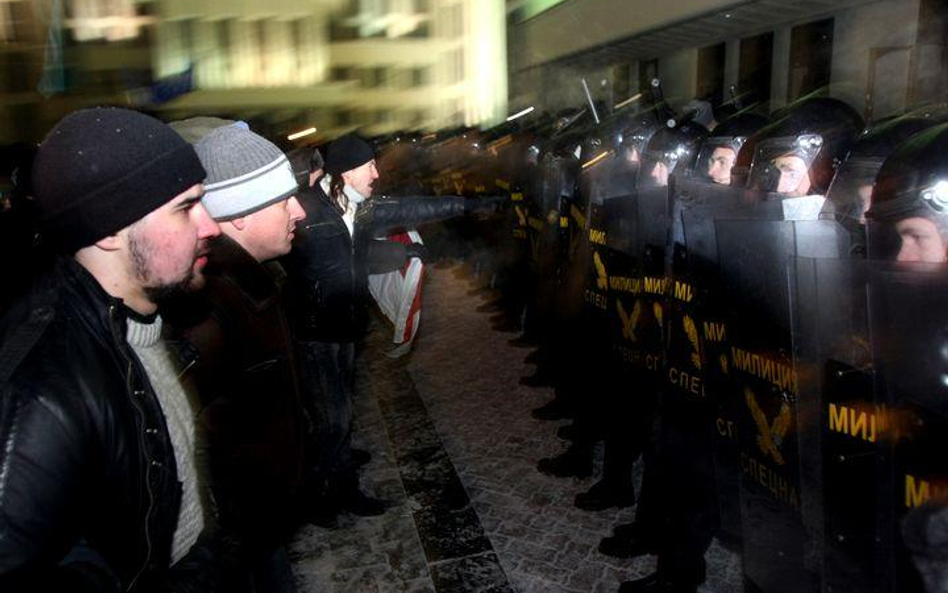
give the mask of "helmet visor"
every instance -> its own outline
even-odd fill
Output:
[[[638,173],[637,187],[662,187],[667,186],[671,175],[684,155],[682,150],[671,149],[662,151],[658,150],[645,150]]]
[[[857,224],[866,224],[865,213],[871,202],[871,196],[876,177],[884,159],[880,158],[850,158],[841,166],[829,188],[821,218],[835,219],[841,222],[851,222]]]
[[[781,194],[788,197],[804,196],[808,194],[812,183],[808,173],[823,144],[822,136],[809,134],[800,136],[776,138],[763,141],[756,147],[749,177],[749,188]]]
[[[712,137],[704,142],[695,166],[694,174],[697,178],[723,185],[730,185],[732,178],[732,171],[736,163],[738,153],[746,140],[746,137]]]

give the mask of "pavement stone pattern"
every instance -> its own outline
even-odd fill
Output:
[[[522,387],[517,381],[535,370],[523,360],[530,350],[507,345],[517,335],[493,330],[487,313],[475,311],[491,294],[480,289],[483,280],[462,264],[440,264],[427,267],[421,325],[413,352],[395,361],[383,356],[392,347],[390,327],[381,322],[373,327],[359,362],[354,445],[371,451],[373,458],[362,470],[362,484],[367,491],[392,502],[392,508],[382,517],[362,518],[342,515],[339,529],[329,530],[310,525],[302,528],[288,549],[301,593],[386,593],[394,591],[452,593],[613,593],[622,581],[643,576],[655,569],[654,556],[619,561],[596,551],[600,538],[610,534],[614,524],[632,521],[635,507],[590,513],[573,507],[573,498],[596,481],[548,477],[535,470],[538,459],[560,453],[567,445],[554,434],[561,424],[532,419],[529,411],[553,398],[553,389]],[[708,580],[698,591],[709,593],[736,593],[742,590],[739,555],[715,542],[707,554]]]

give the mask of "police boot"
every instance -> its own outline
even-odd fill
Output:
[[[541,420],[558,420],[573,417],[573,412],[570,405],[566,404],[563,398],[555,397],[551,401],[531,411],[531,415],[535,418]]]
[[[536,348],[539,344],[539,340],[535,336],[525,333],[517,337],[507,341],[508,345],[515,347],[530,348]]]
[[[641,578],[621,583],[618,592],[623,593],[696,593],[698,585],[705,581],[705,564],[701,560],[698,574],[687,574],[683,575],[666,571],[659,570]]]
[[[324,500],[317,500],[309,504],[310,508],[306,515],[306,522],[326,529],[335,529],[339,527],[338,518],[339,508],[334,503],[329,503]]]
[[[657,539],[636,523],[621,524],[615,528],[613,536],[601,538],[598,548],[599,552],[615,558],[630,558],[638,556],[657,553]]]
[[[587,511],[599,511],[614,507],[625,508],[635,504],[634,488],[632,484],[623,485],[610,483],[604,480],[600,480],[587,491],[579,494],[575,497],[574,506]]]
[[[343,478],[338,484],[335,497],[339,509],[362,517],[383,515],[390,504],[386,501],[371,497],[362,490],[359,484],[358,478],[354,473]]]
[[[328,529],[338,528],[338,515],[341,511],[335,495],[327,481],[313,478],[306,485],[307,494],[305,504],[301,510],[303,520],[307,523],[313,524]]]
[[[550,373],[539,370],[532,375],[523,377],[519,380],[519,384],[529,387],[550,387],[554,385],[554,381],[552,376]]]
[[[581,450],[573,444],[560,455],[550,458],[545,458],[540,460],[537,465],[538,470],[542,473],[558,477],[573,477],[584,478],[592,475],[592,451]]]
[[[360,467],[369,463],[372,457],[371,453],[363,449],[351,448],[351,456],[352,462],[355,467]]]
[[[474,309],[478,312],[496,313],[505,311],[507,307],[506,303],[501,299],[495,299],[479,305]]]
[[[557,437],[562,439],[571,441],[576,440],[579,435],[579,430],[574,423],[564,425],[559,427],[556,432]]]
[[[507,313],[502,312],[491,316],[490,321],[491,319],[492,328],[497,331],[512,333],[519,333],[523,331],[522,325],[519,323],[511,319]]]
[[[654,572],[644,577],[630,581],[622,582],[619,587],[618,593],[696,593],[697,589],[697,585],[680,585],[664,579],[660,576],[658,572]]]
[[[342,509],[358,516],[364,517],[381,515],[385,513],[389,505],[389,502],[366,495],[361,489],[357,489],[339,502]]]

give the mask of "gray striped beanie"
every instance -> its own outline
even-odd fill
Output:
[[[297,193],[298,187],[288,159],[274,144],[250,130],[231,125],[216,129],[205,136],[195,144],[195,149],[207,173],[202,204],[216,221],[225,221],[247,215],[292,196]]]

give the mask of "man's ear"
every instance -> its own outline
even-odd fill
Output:
[[[115,234],[107,236],[95,242],[94,245],[98,248],[105,251],[117,251],[124,245],[127,243],[127,229],[124,229]]]
[[[242,231],[246,228],[246,217],[240,217],[225,221],[232,224],[237,230]],[[227,224],[222,222],[221,224]]]

